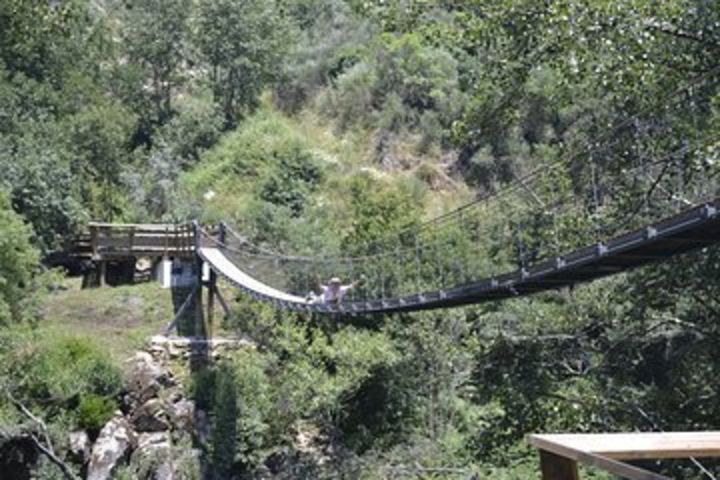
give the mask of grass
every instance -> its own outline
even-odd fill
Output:
[[[123,360],[144,344],[148,338],[160,332],[173,318],[173,304],[170,290],[162,288],[159,283],[151,282],[125,286],[88,289],[81,289],[81,278],[68,278],[63,281],[61,288],[46,296],[43,306],[43,319],[38,328],[49,334],[68,334],[91,337],[111,354],[114,359]]]

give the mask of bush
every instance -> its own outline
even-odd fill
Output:
[[[117,403],[112,399],[95,394],[89,394],[82,398],[76,410],[77,425],[94,435],[98,433],[102,428],[112,417],[114,412],[117,408]]]
[[[216,373],[214,369],[206,368],[198,371],[193,374],[191,382],[189,386],[190,388],[189,395],[195,402],[198,409],[206,410],[207,411],[212,409],[214,392],[216,381]]]
[[[7,372],[19,394],[46,405],[71,406],[78,404],[84,397],[90,394],[112,398],[122,390],[122,377],[120,369],[112,362],[108,354],[88,338],[60,335],[39,337],[37,333],[32,332],[15,341],[8,355]]]
[[[230,478],[236,461],[237,437],[237,419],[239,415],[239,401],[232,369],[228,365],[222,364],[217,371],[214,401],[213,418],[212,457],[216,478]]]
[[[221,210],[216,215],[225,219],[232,218],[246,221],[253,218],[258,206],[257,200],[283,208],[295,216],[303,210],[309,196],[323,178],[321,167],[307,140],[292,129],[288,121],[277,114],[263,109],[250,118],[237,130],[227,135],[213,148],[205,153],[199,166],[181,179],[181,184],[197,198],[201,198],[211,189],[218,195],[212,200],[205,201],[209,211],[216,205]],[[212,221],[219,218],[205,218]]]

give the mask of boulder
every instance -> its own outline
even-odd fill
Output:
[[[196,409],[194,413],[194,417],[195,433],[198,439],[203,443],[207,443],[211,441],[212,435],[212,427],[210,419],[208,413],[200,409]]]
[[[137,404],[141,404],[151,398],[155,397],[162,388],[174,385],[174,382],[169,371],[158,363],[151,354],[144,352],[136,352],[135,356],[130,360],[131,365],[128,380],[128,388],[130,392],[130,396]]]
[[[171,446],[171,441],[169,432],[149,432],[147,433],[140,433],[137,437],[137,446],[133,455],[141,455],[152,451],[169,449]]]
[[[169,432],[153,432],[149,433],[142,433],[138,435],[137,449],[132,453],[131,463],[141,471],[146,472],[144,478],[150,478],[154,480],[172,480],[176,478],[175,473],[175,468],[172,461],[171,441]]]
[[[132,413],[131,421],[135,428],[139,432],[158,432],[165,431],[169,429],[168,413],[162,400],[156,398],[152,398],[144,403]]]
[[[120,462],[125,459],[135,443],[135,434],[126,419],[118,412],[102,429],[92,449],[87,474],[86,480],[106,480],[110,478],[113,472]]]
[[[195,405],[193,401],[186,399],[180,399],[180,400],[170,405],[168,411],[170,419],[173,425],[174,429],[192,433],[194,422]]]
[[[84,464],[87,462],[91,451],[91,443],[86,431],[77,431],[69,433],[69,448],[73,458],[75,460],[79,463]]]

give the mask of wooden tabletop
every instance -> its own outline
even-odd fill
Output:
[[[586,452],[622,460],[701,457],[720,457],[720,431],[704,431],[700,432],[673,432],[627,433],[580,434],[535,434],[528,437],[531,444],[537,448],[570,458],[577,458],[572,452]]]

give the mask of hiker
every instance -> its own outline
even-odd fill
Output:
[[[330,279],[326,285],[321,283],[319,278],[315,280],[318,287],[317,292],[321,292],[318,294],[315,292],[310,292],[306,300],[309,303],[340,303],[347,292],[363,284],[365,280],[365,276],[361,276],[361,278],[349,284],[343,285],[339,277],[334,277]]]

